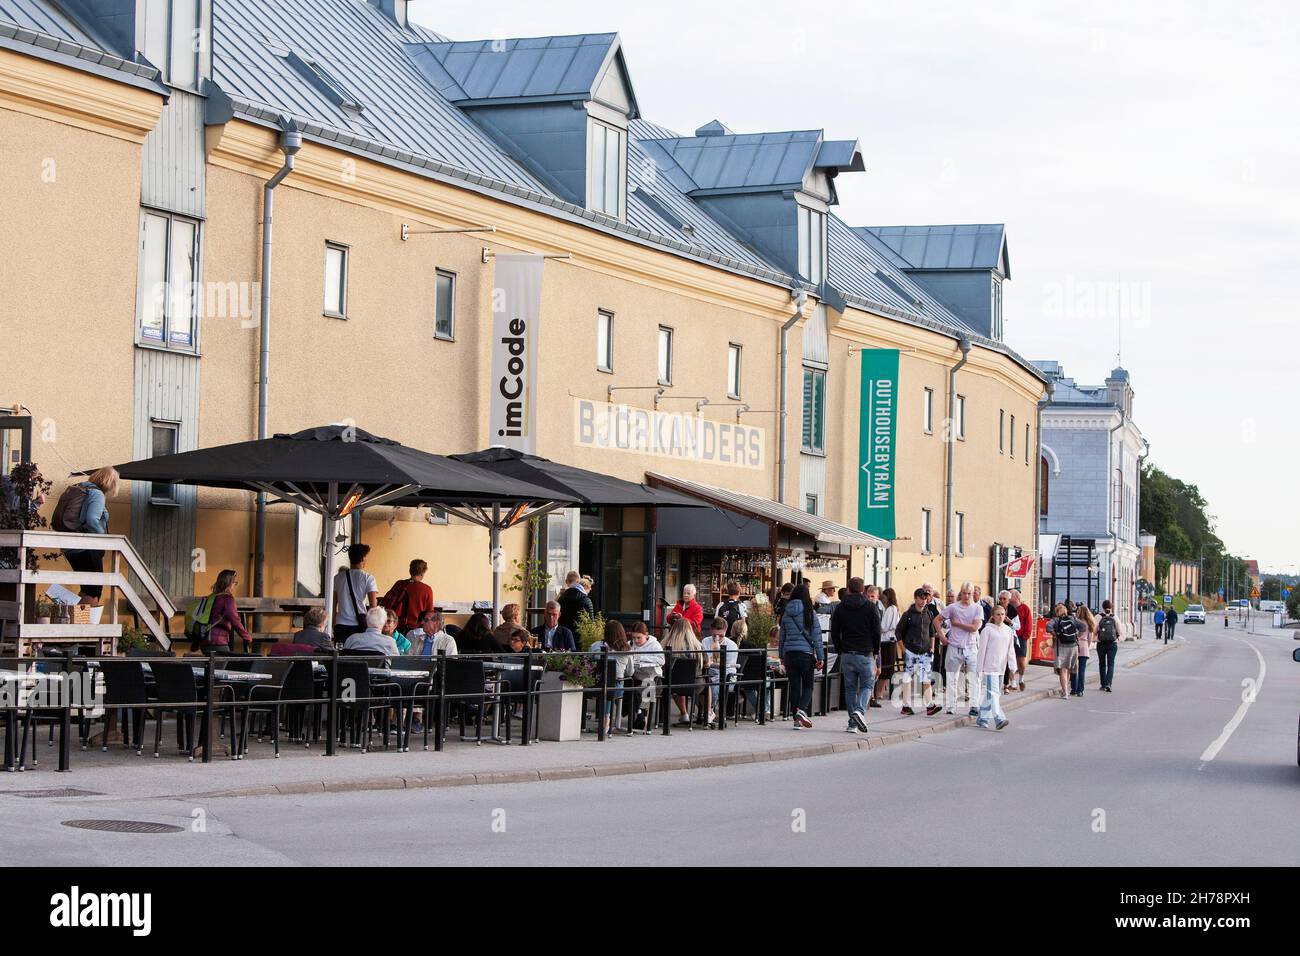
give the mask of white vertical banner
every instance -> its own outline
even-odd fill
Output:
[[[488,444],[516,449],[530,454],[536,451],[537,351],[544,258],[539,255],[497,254],[495,258],[495,279],[492,298],[493,332],[491,347],[491,395]]]

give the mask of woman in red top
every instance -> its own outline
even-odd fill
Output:
[[[234,598],[234,588],[237,583],[237,572],[227,568],[219,573],[213,587],[215,601],[210,615],[207,647],[218,648],[228,648],[231,643],[231,635],[238,634],[242,639],[247,650],[251,645],[251,636],[242,623]]]
[[[669,618],[673,614],[681,615],[691,625],[697,636],[701,633],[703,618],[703,608],[695,599],[697,593],[694,584],[687,584],[682,587],[681,597],[670,613]]]

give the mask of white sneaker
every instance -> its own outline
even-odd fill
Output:
[[[865,717],[861,711],[854,711],[850,716],[850,725],[862,733],[869,733]]]
[[[851,723],[846,729],[847,733],[856,735],[860,733],[859,728]]]

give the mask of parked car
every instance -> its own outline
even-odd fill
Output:
[[[1206,624],[1206,613],[1203,605],[1197,604],[1189,604],[1183,616],[1183,621],[1188,624],[1194,623]]]

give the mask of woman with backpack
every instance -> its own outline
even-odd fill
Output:
[[[207,639],[201,643],[201,650],[207,652],[214,649],[229,650],[234,634],[243,639],[245,650],[251,648],[252,638],[242,623],[234,597],[234,592],[237,581],[237,572],[232,569],[224,569],[218,575],[211,590],[213,602],[208,621]]]
[[[1098,625],[1096,619],[1087,606],[1081,604],[1078,609],[1078,618],[1083,625],[1078,642],[1079,649],[1077,666],[1072,679],[1072,694],[1076,697],[1084,697],[1084,684],[1086,669],[1091,653],[1091,648],[1096,645],[1098,637]]]
[[[806,582],[801,582],[793,590],[781,613],[780,622],[779,653],[787,674],[789,695],[793,710],[793,724],[795,729],[810,729],[813,725],[809,715],[811,711],[816,670],[822,670],[824,663],[821,627]]]
[[[57,531],[91,534],[108,534],[109,514],[106,504],[108,498],[116,495],[119,484],[119,475],[114,467],[101,467],[92,473],[87,480],[71,486],[63,492],[55,508],[53,527]],[[64,550],[65,557],[73,571],[103,573],[103,550]],[[80,605],[99,606],[102,595],[102,585],[85,584],[80,587]]]
[[[1060,699],[1068,699],[1071,691],[1071,676],[1077,668],[1081,623],[1071,615],[1064,604],[1056,604],[1053,617],[1050,627],[1054,639],[1054,666],[1057,671],[1060,684]]]

